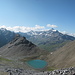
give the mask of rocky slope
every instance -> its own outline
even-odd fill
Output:
[[[33,70],[22,69],[20,68],[16,68],[6,67],[6,65],[4,69],[3,67],[1,68],[0,69],[0,75],[75,75],[75,67],[72,67],[58,70],[50,71],[41,71],[41,72]]]
[[[75,66],[75,41],[73,41],[69,43],[64,46],[58,50],[54,52],[52,52],[46,57],[48,57],[47,60],[49,64],[49,67],[58,68],[63,68]]]

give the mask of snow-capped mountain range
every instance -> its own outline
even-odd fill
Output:
[[[75,37],[65,34],[63,34],[57,30],[54,30],[52,27],[52,29],[44,31],[32,31],[25,33],[23,33],[19,32],[20,35],[24,36],[29,40],[40,47],[45,49],[52,50],[56,50],[54,49],[58,48],[62,46],[69,41],[71,41],[75,40]]]
[[[47,50],[54,50],[62,46],[66,43],[70,41],[71,41],[75,40],[75,37],[65,34],[60,33],[58,30],[54,30],[52,27],[52,29],[43,31],[31,31],[26,33],[18,32],[19,35],[20,33],[20,35],[25,37],[30,41],[37,45],[41,48],[43,48]],[[15,33],[3,28],[1,28],[0,31],[0,40],[1,44],[0,42],[0,47],[6,44],[14,38],[14,36],[18,33]]]
[[[35,35],[40,35],[51,36],[52,33],[57,31],[58,30],[54,30],[52,27],[52,29],[44,31],[33,31],[27,32],[27,34],[32,36]]]
[[[28,35],[33,36],[40,35],[51,36],[51,34],[55,32],[59,32],[65,35],[67,35],[75,37],[75,35],[71,33],[68,33],[64,31],[63,32],[56,30],[52,28],[52,29],[45,30],[39,31],[34,31],[32,30],[28,32],[23,33],[25,32],[17,32],[19,33],[23,34],[22,35],[26,33]]]

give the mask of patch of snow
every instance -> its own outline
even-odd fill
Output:
[[[42,35],[42,33],[38,34],[41,35]]]
[[[0,28],[0,30],[5,31],[7,30],[4,28]]]
[[[53,54],[53,52],[50,53]]]
[[[58,30],[51,30],[55,32]]]

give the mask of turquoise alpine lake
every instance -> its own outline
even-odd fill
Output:
[[[27,61],[27,64],[33,68],[38,69],[42,69],[46,67],[47,66],[47,62],[43,60],[29,60],[31,61]]]

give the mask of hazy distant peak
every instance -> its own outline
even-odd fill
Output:
[[[0,30],[5,31],[8,29],[2,28],[0,28]]]

